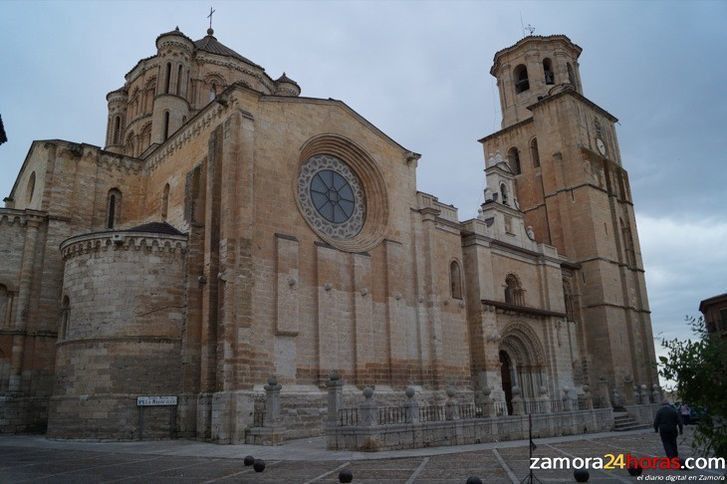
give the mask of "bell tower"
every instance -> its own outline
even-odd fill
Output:
[[[563,35],[545,36],[530,36],[526,37],[513,46],[497,52],[490,74],[496,78],[499,91],[502,114],[502,129],[533,116],[528,107],[549,94],[559,85],[569,85],[582,94],[578,61],[582,49]]]
[[[502,129],[481,139],[486,161],[504,152],[514,178],[516,198],[527,225],[532,227],[537,241],[551,245],[569,260],[568,271],[573,270],[576,287],[574,296],[580,304],[578,327],[586,350],[584,360],[572,364],[585,367],[590,385],[617,391],[631,401],[634,385],[658,385],[652,329],[642,262],[628,175],[622,164],[615,128],[616,117],[583,95],[578,62],[582,49],[564,35],[538,36],[531,35],[496,53],[490,73],[497,79],[503,116]]]

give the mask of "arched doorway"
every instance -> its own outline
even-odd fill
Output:
[[[543,348],[537,335],[534,330],[524,323],[513,323],[504,330],[499,349],[499,358],[501,365],[501,378],[509,413],[512,411],[511,401],[512,397],[512,388],[516,385],[520,390],[521,397],[526,400],[533,400],[539,396],[540,387],[546,385],[545,376],[545,361]]]
[[[505,396],[508,414],[509,415],[513,414],[512,403],[512,387],[513,383],[511,377],[512,373],[512,363],[509,356],[505,351],[501,350],[499,353],[499,357],[501,369],[501,375],[502,385]]]

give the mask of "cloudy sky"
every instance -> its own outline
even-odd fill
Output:
[[[621,119],[618,131],[625,168],[630,171],[655,332],[669,337],[686,335],[683,316],[696,314],[700,299],[727,291],[727,194],[727,65],[725,61],[727,2],[414,2],[215,2],[214,28],[217,39],[261,65],[275,78],[283,71],[301,84],[305,96],[341,99],[409,149],[423,154],[418,174],[419,188],[459,207],[461,220],[474,216],[483,194],[483,156],[477,139],[498,129],[500,116],[495,80],[488,74],[494,52],[522,38],[521,20],[536,27],[536,34],[564,33],[583,48],[581,74],[585,95]],[[102,145],[105,136],[106,92],[121,87],[124,75],[140,58],[155,54],[155,36],[176,26],[195,40],[204,36],[210,2],[37,2],[0,3],[0,110],[10,141],[0,147],[0,194],[8,195],[32,139],[59,138]]]

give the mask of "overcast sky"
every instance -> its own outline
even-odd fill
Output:
[[[582,47],[581,76],[585,95],[620,119],[618,134],[625,168],[630,172],[655,333],[670,337],[688,334],[682,317],[697,314],[699,300],[727,291],[727,193],[727,27],[727,2],[412,2],[215,2],[214,29],[218,40],[264,67],[274,79],[284,71],[299,83],[305,96],[341,99],[404,146],[423,155],[418,170],[418,188],[457,206],[462,220],[475,216],[484,185],[482,151],[477,139],[500,128],[500,114],[496,84],[489,71],[494,53],[522,38],[521,19],[535,27],[537,35],[564,33]],[[106,111],[105,94],[123,85],[123,76],[141,58],[155,54],[155,36],[176,26],[195,40],[204,36],[210,2],[64,2],[40,3],[0,2],[0,110],[10,142],[0,146],[0,195],[7,196],[32,140],[54,138],[104,145]]]

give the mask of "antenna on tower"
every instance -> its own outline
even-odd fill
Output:
[[[520,12],[520,20],[523,37],[531,35],[535,32],[535,28],[530,24],[525,25],[523,21],[522,14],[522,12]]]

